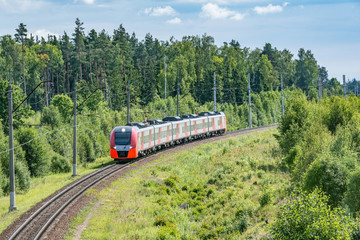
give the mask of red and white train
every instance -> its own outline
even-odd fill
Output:
[[[164,148],[196,139],[213,136],[225,133],[226,129],[226,115],[222,112],[203,112],[199,114],[186,114],[179,117],[167,117],[162,120],[148,120],[147,123],[130,123],[125,126],[116,127],[112,130],[110,138],[110,155],[114,160],[127,159],[131,159],[146,155],[158,150]]]

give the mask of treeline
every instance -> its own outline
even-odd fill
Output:
[[[280,212],[274,225],[272,235],[276,239],[360,239],[360,197],[360,165],[359,161],[360,147],[360,100],[356,97],[350,97],[346,100],[342,97],[333,96],[325,99],[318,103],[311,101],[307,101],[306,96],[300,92],[293,92],[287,99],[286,113],[280,122],[278,140],[281,149],[285,156],[282,166],[291,172],[293,184],[291,190],[292,196],[282,201],[280,205]]]
[[[44,107],[49,105],[51,98],[58,94],[70,94],[74,89],[75,79],[85,81],[83,92],[85,96],[97,88],[101,88],[109,109],[120,111],[126,104],[126,90],[130,88],[132,103],[146,105],[154,100],[156,96],[165,97],[165,64],[167,80],[167,96],[175,96],[179,85],[180,95],[191,95],[195,101],[201,104],[212,101],[213,79],[215,71],[217,84],[217,100],[221,103],[241,104],[246,101],[248,90],[248,72],[251,76],[251,88],[254,93],[271,90],[276,91],[280,89],[280,75],[282,75],[284,87],[294,86],[299,88],[314,97],[318,95],[318,78],[323,84],[323,96],[336,94],[341,95],[343,91],[340,84],[335,78],[329,79],[326,68],[318,65],[313,53],[309,50],[299,49],[297,58],[288,50],[278,50],[268,43],[261,49],[257,48],[252,50],[233,40],[220,46],[214,45],[214,38],[208,35],[198,36],[186,36],[179,40],[172,38],[167,41],[160,41],[148,33],[143,40],[139,40],[134,33],[129,34],[121,24],[111,35],[104,30],[97,32],[92,28],[87,34],[80,20],[76,18],[74,32],[69,34],[65,32],[62,36],[55,36],[49,35],[47,39],[37,37],[27,33],[26,25],[21,23],[16,30],[15,36],[5,35],[0,37],[0,81],[9,82],[9,72],[13,71],[12,76],[13,81],[26,95],[42,81],[49,81],[35,91],[30,97],[27,102],[33,110],[40,110]],[[6,88],[6,84],[1,89],[2,93]],[[356,83],[351,89],[355,92],[355,88]]]

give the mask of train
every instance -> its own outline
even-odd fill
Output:
[[[129,123],[124,126],[118,126],[113,129],[110,135],[110,156],[115,160],[119,160],[134,159],[151,154],[161,149],[184,143],[198,139],[224,134],[227,130],[226,117],[223,112],[202,112],[198,114],[185,114],[181,116],[172,116],[166,117],[162,120],[158,119],[145,120],[144,122],[139,122]]]

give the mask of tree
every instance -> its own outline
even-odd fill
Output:
[[[59,109],[57,110],[61,113],[60,114],[65,122],[69,121],[71,119],[73,110],[73,102],[68,95],[56,95],[53,99],[51,103],[53,105]]]
[[[27,95],[26,86],[26,80],[25,67],[25,63],[24,59],[25,51],[24,47],[27,34],[27,32],[26,25],[25,25],[22,23],[20,23],[18,29],[16,29],[16,31],[15,38],[16,42],[20,42],[22,47],[22,74],[24,82],[24,91],[25,95]]]
[[[78,58],[79,72],[79,76],[81,80],[82,78],[82,72],[81,57],[81,53],[84,47],[84,31],[83,33],[84,28],[82,27],[83,23],[84,22],[81,22],[79,18],[76,18],[75,25],[76,23],[75,31],[73,34],[75,45],[76,50]]]
[[[317,62],[316,61],[313,55],[310,50],[305,51],[302,47],[298,53],[298,58],[300,59],[295,60],[296,65],[295,80],[295,85],[303,90],[303,91],[308,92],[311,87],[316,87],[318,72]]]

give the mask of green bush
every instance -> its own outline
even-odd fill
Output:
[[[269,190],[265,190],[261,196],[260,197],[259,202],[261,206],[262,207],[263,207],[271,202],[272,198],[272,194]]]
[[[344,98],[335,96],[332,96],[326,100],[325,104],[328,108],[328,113],[325,119],[325,122],[329,130],[334,134],[338,126],[343,126],[347,124],[352,118],[355,113],[355,109],[351,106],[350,102],[345,100]]]
[[[53,129],[59,127],[61,124],[61,117],[59,112],[57,108],[52,105],[49,106],[51,107],[45,107],[42,112],[41,114],[41,118],[40,120],[41,124],[47,124],[51,126],[52,128]]]
[[[328,198],[318,190],[316,190],[310,194],[300,193],[298,196],[294,195],[279,202],[279,212],[275,220],[271,226],[271,234],[274,239],[282,239],[286,240],[299,239],[305,240],[320,239],[350,239],[352,232],[352,227],[351,220],[346,216],[344,212],[336,208],[332,210],[327,203]]]
[[[305,174],[303,188],[308,191],[312,191],[316,188],[319,188],[325,193],[329,196],[329,204],[332,206],[338,206],[343,199],[346,189],[347,173],[345,167],[336,160],[325,156],[320,159],[315,161],[309,168]]]
[[[349,178],[349,181],[346,193],[345,202],[349,207],[352,212],[355,213],[357,212],[360,213],[360,168],[359,168],[351,174]]]
[[[69,141],[69,137],[70,138],[73,136],[67,136],[65,131],[57,131],[47,135],[47,139],[53,151],[59,154],[64,157],[68,158],[72,157],[72,150],[73,152],[72,146],[72,142]]]
[[[54,173],[63,173],[70,172],[72,168],[72,164],[70,163],[69,159],[62,156],[58,154],[54,154],[51,159],[51,171]]]
[[[74,105],[73,102],[69,96],[61,94],[62,95],[57,95],[52,99],[51,104],[57,108],[62,117],[64,122],[66,122],[70,121],[70,120],[73,115],[73,109]]]
[[[305,95],[293,95],[287,102],[286,111],[280,122],[279,129],[280,135],[276,136],[280,145],[280,147],[284,153],[288,153],[296,144],[302,140],[302,133],[306,130],[309,125],[309,118],[311,111],[309,104],[306,99]]]
[[[49,169],[50,162],[46,150],[45,144],[34,129],[30,128],[20,128],[15,135],[17,139],[20,144],[25,144],[21,146],[25,153],[25,158],[28,167],[30,171],[31,176],[43,176],[47,174]]]
[[[85,164],[87,162],[94,162],[96,159],[92,141],[89,137],[89,136],[83,133],[79,135],[79,146],[78,153],[80,158],[80,162],[84,163]]]

